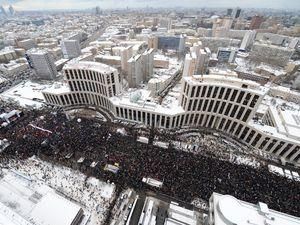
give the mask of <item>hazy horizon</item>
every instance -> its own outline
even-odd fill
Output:
[[[196,8],[233,8],[238,6],[242,8],[262,8],[285,9],[300,9],[300,0],[267,0],[263,1],[259,0],[249,0],[251,1],[243,0],[210,0],[209,2],[202,0],[175,0],[171,1],[163,0],[99,0],[0,0],[0,5],[6,6],[11,4],[18,10],[48,10],[71,9],[85,9],[94,7],[98,6],[103,9],[122,8],[130,7],[131,8],[141,8],[149,6],[150,7],[157,8],[164,7],[162,8],[171,7],[183,7],[187,8],[191,7]]]

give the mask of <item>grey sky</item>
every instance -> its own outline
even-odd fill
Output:
[[[7,5],[12,4],[18,9],[26,10],[35,9],[83,9],[98,6],[102,8],[114,8],[135,7],[143,7],[147,6],[158,7],[172,7],[176,6],[191,7],[195,8],[196,7],[234,7],[263,8],[271,8],[300,9],[300,0],[0,0],[0,4]]]

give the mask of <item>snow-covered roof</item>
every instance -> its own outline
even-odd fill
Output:
[[[56,194],[50,193],[49,193],[43,197],[36,205],[32,211],[31,213],[31,217],[34,222],[38,224],[45,225],[71,225],[81,209],[80,206],[76,205],[76,204],[71,202]]]
[[[269,209],[265,203],[259,203],[256,205],[243,201],[239,200],[232,196],[228,195],[224,195],[213,193],[214,224],[219,225],[236,224],[243,225],[250,224],[263,225],[267,224],[272,225],[299,225],[299,218],[273,210]]]
[[[245,86],[246,84],[247,88],[253,91],[263,95],[268,92],[268,88],[263,87],[259,84],[253,81],[242,79],[236,77],[223,75],[217,75],[212,74],[208,75],[195,75],[187,77],[182,78],[192,84],[206,83],[211,85],[215,84],[219,85],[230,86],[238,88],[246,88]]]
[[[108,65],[97,62],[87,61],[80,61],[78,62],[71,62],[65,65],[64,68],[65,69],[76,69],[91,70],[96,71],[100,73],[113,73],[117,71],[118,70]]]
[[[171,115],[184,112],[183,108],[181,107],[177,98],[168,98],[168,100],[167,104],[158,104],[154,99],[150,97],[151,93],[152,92],[144,89],[140,89],[136,91],[130,91],[127,93],[122,94],[124,95],[117,96],[110,98],[114,105],[120,107],[124,106],[125,107],[129,107],[141,110],[145,109],[146,110],[164,114],[169,115]],[[138,94],[139,96],[136,101],[132,101],[132,96]],[[164,103],[166,103],[165,100]]]

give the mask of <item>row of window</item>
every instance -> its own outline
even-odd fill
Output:
[[[263,120],[264,123],[269,126],[275,127],[275,124],[271,116],[270,111],[266,111],[268,112],[264,115]]]
[[[221,117],[217,115],[212,114],[198,113],[184,114],[172,117],[161,115],[130,109],[120,107],[116,107],[117,118],[118,117],[143,123],[149,126],[153,126],[169,128],[179,127],[186,126],[196,126],[207,127],[222,131],[228,133],[253,146],[270,152],[284,157],[290,160],[298,161],[300,158],[300,147],[296,145],[296,147],[291,144],[287,144],[284,142],[275,140],[275,139],[264,148],[268,142],[270,138],[266,138],[262,141],[263,136],[259,133],[243,124],[228,118]],[[273,147],[277,141],[277,146],[273,148]],[[260,146],[258,144],[261,142]],[[286,146],[282,148],[285,144]]]
[[[186,83],[185,82],[184,91],[185,95],[190,97],[193,98],[211,98],[215,99],[215,98],[233,102],[240,104],[246,105],[252,108],[254,108],[260,96],[249,93],[244,92],[246,91],[241,91],[236,89],[223,87],[215,86],[192,86],[191,89],[191,94],[189,95],[189,91],[190,87],[191,86]]]
[[[93,105],[103,107],[110,110],[113,108],[111,102],[107,99],[106,98],[99,95],[87,93],[68,93],[70,94],[61,95],[57,95],[45,94],[46,101],[56,105],[66,106],[79,105]]]
[[[112,97],[112,96],[116,95],[116,86],[114,85],[108,87],[108,94],[107,96],[107,91],[105,86],[95,82],[87,81],[69,81],[68,83],[71,91],[73,92],[76,91],[80,91],[93,92],[99,94],[101,94],[108,97]]]
[[[206,99],[191,99],[188,103],[188,105],[186,109],[187,102],[185,96],[183,102],[183,106],[188,112],[192,111],[205,112],[220,114],[241,120],[245,122],[247,121],[251,113],[251,109],[235,104],[228,102],[216,100]]]
[[[94,81],[99,82],[103,84],[114,84],[115,82],[115,77],[114,73],[108,74],[102,74],[95,71],[85,70],[78,70],[72,69],[70,70],[64,70],[66,77],[67,80],[81,80]],[[119,76],[119,83],[120,81],[120,74]],[[106,78],[106,82],[105,80]]]

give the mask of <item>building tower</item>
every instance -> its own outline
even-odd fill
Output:
[[[15,11],[12,5],[10,5],[9,8],[10,15],[13,16],[15,15]]]
[[[61,42],[61,46],[64,57],[70,59],[75,58],[81,55],[81,50],[80,45],[78,40],[64,40]]]
[[[236,8],[233,12],[233,19],[239,18],[241,14],[241,9],[240,8]]]
[[[2,16],[6,17],[7,15],[7,14],[3,6],[0,6],[0,16]]]
[[[255,15],[257,16],[252,17],[251,23],[249,27],[249,29],[253,30],[254,29],[259,29],[261,24],[264,22],[264,17],[262,16]]]
[[[26,57],[30,66],[34,71],[39,78],[44,79],[52,79],[56,78],[57,74],[57,71],[53,56],[48,52],[45,50],[35,49],[31,49],[33,50],[28,51],[26,55]]]
[[[246,32],[242,41],[241,46],[240,44],[240,49],[244,51],[248,48],[249,48],[249,46],[253,44],[256,34],[256,31],[255,31],[250,30]]]

